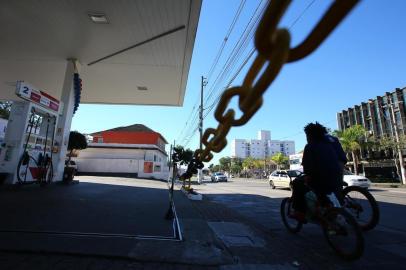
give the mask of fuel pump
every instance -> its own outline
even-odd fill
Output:
[[[57,122],[61,105],[58,100],[24,82],[17,82],[16,94],[23,99],[13,103],[11,109],[8,126],[4,141],[4,147],[5,151],[2,151],[0,158],[0,172],[7,173],[6,182],[13,184],[18,183],[23,184],[36,183],[45,184],[51,182],[54,174],[52,161],[53,153],[58,152],[58,147],[54,141]]]

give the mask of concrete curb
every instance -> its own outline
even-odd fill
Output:
[[[373,183],[372,182],[371,187],[375,187],[390,188],[406,188],[406,185],[405,185],[398,183]]]
[[[187,191],[182,187],[180,190],[182,191],[182,192],[189,200],[200,201],[203,199],[203,195],[195,191],[193,192],[197,194],[190,193]]]

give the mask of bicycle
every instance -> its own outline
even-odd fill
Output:
[[[355,219],[363,231],[367,231],[371,230],[376,227],[379,222],[380,217],[380,213],[379,208],[377,202],[371,193],[366,189],[361,187],[355,186],[346,186],[343,190],[343,206]]]
[[[52,182],[53,176],[53,166],[51,158],[47,154],[43,158],[41,154],[38,162],[36,159],[29,155],[27,151],[25,151],[18,164],[17,169],[17,179],[19,184],[25,184],[38,183],[43,186]],[[31,175],[38,180],[34,181],[27,181],[28,170],[30,170]]]
[[[327,202],[323,205],[312,190],[311,190],[305,194],[308,204],[305,220],[301,221],[293,216],[292,197],[284,198],[282,201],[280,210],[283,223],[290,233],[297,233],[301,230],[304,223],[309,222],[317,224],[321,226],[324,235],[331,248],[342,258],[348,260],[356,260],[362,256],[364,248],[364,240],[361,228],[360,227],[353,216],[346,211],[340,204],[334,194],[327,195]],[[340,243],[344,240],[343,244]]]

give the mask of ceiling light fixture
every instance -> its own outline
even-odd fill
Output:
[[[146,91],[149,89],[145,86],[137,86],[137,89],[141,91]]]
[[[109,23],[108,19],[106,15],[102,13],[88,13],[88,15],[92,22],[98,24],[107,24]]]

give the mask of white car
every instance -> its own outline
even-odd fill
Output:
[[[292,181],[303,172],[296,170],[276,170],[269,175],[269,184],[272,189],[275,189],[275,187],[290,188],[291,188],[291,181]]]
[[[219,172],[215,172],[217,173],[213,173],[211,177],[211,181],[214,182],[218,182],[222,181],[226,182],[228,181],[227,176],[226,177],[223,173]]]
[[[367,178],[364,176],[359,175],[355,175],[349,171],[348,170],[344,170],[344,176],[343,178],[344,182],[348,184],[348,186],[357,186],[365,188],[369,188],[371,184],[371,181]]]

